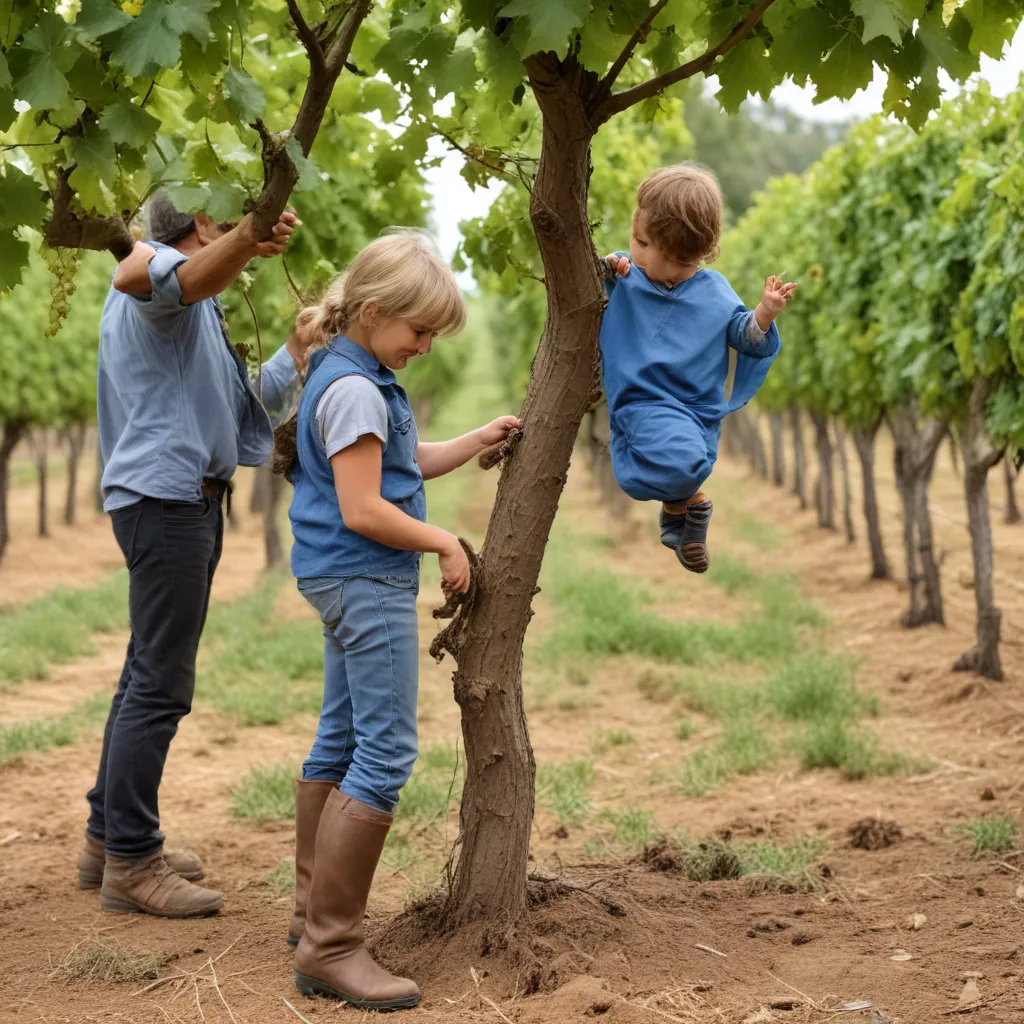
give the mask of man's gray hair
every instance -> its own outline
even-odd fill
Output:
[[[179,212],[163,191],[155,193],[146,204],[146,238],[168,245],[173,245],[188,237],[194,231],[194,214]]]

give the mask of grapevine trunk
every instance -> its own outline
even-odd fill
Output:
[[[1002,455],[1002,450],[991,443],[985,424],[985,409],[994,384],[987,378],[980,378],[973,384],[966,417],[960,431],[960,445],[963,458],[963,475],[973,559],[976,608],[976,645],[959,658],[954,667],[958,670],[973,670],[990,679],[1002,681],[1003,675],[999,654],[1001,612],[995,605],[991,524],[988,493],[988,472]]]
[[[881,531],[875,479],[875,441],[881,420],[868,429],[855,429],[852,433],[854,443],[861,465],[863,501],[863,509],[868,535],[872,566],[871,579],[890,579],[891,575],[884,547]]]
[[[800,506],[802,510],[807,508],[806,485],[806,460],[803,437],[800,411],[799,406],[794,403],[790,407],[789,411],[791,428],[793,436],[794,470],[793,491],[799,498]]]
[[[526,907],[529,844],[534,808],[535,765],[523,707],[522,648],[545,547],[565,480],[575,438],[596,381],[598,329],[605,299],[586,212],[592,128],[587,122],[576,80],[582,72],[537,55],[525,62],[544,118],[541,156],[531,198],[531,216],[545,270],[548,304],[545,324],[522,413],[524,430],[502,471],[476,579],[476,596],[461,633],[454,676],[455,697],[460,706],[468,769],[460,812],[459,857],[451,882],[445,922],[451,927],[478,918],[512,926]]]
[[[29,429],[26,421],[8,421],[3,424],[3,432],[0,436],[0,563],[2,563],[4,553],[9,539],[8,512],[9,479],[10,459],[14,449]]]
[[[785,481],[785,469],[783,423],[782,413],[774,412],[769,415],[772,443],[772,481],[777,486],[783,486]]]
[[[1005,458],[1003,462],[1004,472],[1004,480],[1006,492],[1006,503],[1004,515],[1004,522],[1010,526],[1021,522],[1022,517],[1017,501],[1015,490],[1016,475],[1011,458]]]
[[[904,539],[910,602],[910,606],[904,618],[904,625],[914,627],[930,623],[945,623],[939,568],[934,555],[932,524],[928,500],[928,490],[939,446],[949,430],[946,424],[932,417],[920,418],[915,399],[907,399],[891,414],[890,423],[894,437],[894,473],[903,511]]]
[[[68,525],[73,525],[76,520],[78,476],[81,455],[84,449],[87,432],[87,426],[84,422],[68,426],[65,432],[65,438],[67,446],[67,482],[63,520]]]
[[[832,457],[832,446],[826,417],[820,413],[810,413],[815,430],[818,461],[818,477],[816,485],[816,503],[819,527],[826,529],[835,529],[834,504],[834,479]]]
[[[845,429],[842,423],[836,419],[835,423],[836,445],[840,462],[841,477],[843,486],[843,510],[844,530],[847,543],[855,543],[856,537],[853,523],[852,508],[852,496],[850,474],[846,448]]]

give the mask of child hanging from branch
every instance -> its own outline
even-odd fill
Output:
[[[715,176],[696,165],[685,163],[653,171],[638,187],[629,251],[606,256],[609,298],[600,333],[602,376],[609,409],[613,472],[621,488],[635,500],[661,500],[661,543],[674,550],[684,569],[701,573],[708,569],[707,533],[713,505],[703,489],[716,460],[722,418],[749,402],[763,382],[781,344],[774,320],[792,298],[797,285],[771,275],[766,281],[763,296],[754,311],[744,306],[723,275],[701,265],[717,259],[723,214],[721,194]],[[730,347],[738,352],[731,396],[725,397]]]

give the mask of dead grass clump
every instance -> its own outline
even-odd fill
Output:
[[[871,851],[887,848],[902,842],[904,833],[896,822],[872,818],[865,818],[854,823],[848,830],[850,844],[853,848]]]
[[[51,970],[49,977],[62,982],[79,981],[90,981],[106,983],[136,982],[158,978],[160,969],[169,962],[169,957],[135,951],[114,942],[103,942],[87,939],[74,946]]]

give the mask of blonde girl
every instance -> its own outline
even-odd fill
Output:
[[[300,992],[337,998],[364,1008],[382,1010],[415,1006],[420,992],[414,981],[393,976],[372,960],[363,943],[363,917],[372,880],[398,801],[417,756],[416,704],[419,648],[416,607],[421,552],[437,553],[445,591],[464,592],[470,584],[470,567],[456,535],[426,522],[424,480],[448,473],[506,438],[519,421],[508,415],[457,439],[436,443],[420,442],[408,398],[392,372],[428,353],[435,338],[456,335],[465,324],[465,303],[450,269],[421,236],[404,232],[379,238],[359,253],[344,276],[334,282],[320,305],[301,312],[295,330],[321,348],[312,355],[296,421],[297,458],[289,468],[295,491],[289,513],[294,535],[292,566],[300,591],[321,615],[325,640],[325,689],[317,736],[296,787],[296,909],[287,938],[296,945],[295,980]]]

